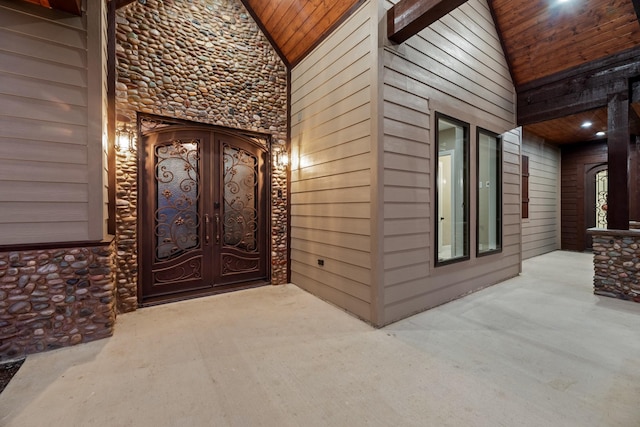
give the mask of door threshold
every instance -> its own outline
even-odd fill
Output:
[[[171,294],[154,296],[142,301],[138,305],[139,308],[143,308],[187,300],[216,295],[254,288],[270,285],[272,283],[268,280],[257,280],[249,282],[238,283],[201,290],[177,294]]]

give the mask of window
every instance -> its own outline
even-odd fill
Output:
[[[522,213],[522,218],[525,219],[529,218],[529,157],[523,155],[522,158]]]
[[[501,225],[502,209],[502,183],[501,162],[502,142],[498,135],[478,128],[477,136],[477,255],[481,256],[501,251],[502,229]]]
[[[436,208],[435,235],[437,251],[437,258],[436,265],[442,265],[462,260],[469,259],[469,129],[469,125],[455,119],[436,113],[436,148],[437,154],[436,171]]]

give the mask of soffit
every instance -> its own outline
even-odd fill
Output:
[[[593,61],[603,58],[640,45],[640,24],[631,0],[490,0],[491,5],[512,73],[516,87],[535,80]]]
[[[350,11],[362,3],[362,0],[281,0],[277,1],[267,0],[241,0],[265,32],[287,63],[291,65],[295,65],[344,18],[348,16]]]
[[[557,144],[564,144],[575,143],[603,139],[606,137],[596,135],[598,131],[606,132],[608,127],[607,122],[607,108],[598,109],[556,119],[525,126],[525,129],[537,135],[542,136],[548,141]],[[588,121],[592,126],[585,127],[581,126]]]
[[[577,67],[609,57],[640,45],[640,22],[631,0],[503,0],[489,0],[516,88],[559,73],[565,73]],[[559,144],[580,142],[606,138],[595,134],[598,130],[607,131],[607,108],[602,108],[527,126],[526,129],[548,140]],[[580,127],[587,120],[594,124],[588,128]]]
[[[601,108],[555,119],[525,126],[525,130],[545,138],[549,142],[559,145],[593,141],[606,138],[606,133],[608,129],[608,124],[607,107]],[[633,103],[630,109],[630,134],[640,135],[640,103]],[[588,121],[591,125],[587,127],[581,126]],[[605,132],[605,135],[596,135],[600,131]]]

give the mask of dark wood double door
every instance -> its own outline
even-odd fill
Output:
[[[143,148],[140,160],[141,171],[140,226],[141,302],[145,304],[170,299],[178,299],[230,290],[265,280],[268,276],[266,165],[266,154],[264,149],[246,138],[229,133],[196,127],[172,127],[143,135]]]

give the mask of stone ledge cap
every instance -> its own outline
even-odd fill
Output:
[[[640,229],[620,230],[609,229],[595,228],[589,228],[586,232],[590,235],[612,236],[629,237],[640,238]]]

